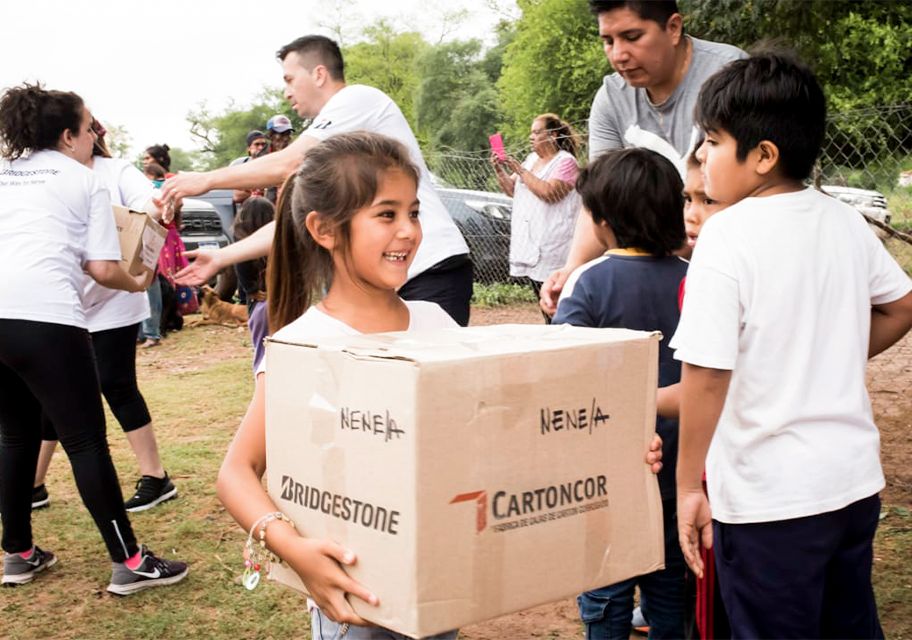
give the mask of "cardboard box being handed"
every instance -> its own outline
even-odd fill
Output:
[[[122,256],[121,264],[128,273],[134,276],[153,271],[157,264],[159,255],[164,244],[168,231],[145,213],[136,211],[117,205],[113,205],[114,216],[119,238]]]
[[[267,345],[266,417],[268,490],[280,510],[294,520],[301,535],[335,540],[359,555],[349,574],[380,597],[378,608],[350,597],[355,612],[374,623],[413,637],[427,636],[566,597],[663,567],[662,511],[657,483],[643,459],[654,432],[659,334],[562,326],[504,325],[427,332],[352,336],[299,344],[271,340]],[[303,591],[299,577],[285,565],[273,565],[272,579]]]

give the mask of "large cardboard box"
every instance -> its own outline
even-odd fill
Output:
[[[351,597],[353,609],[367,620],[413,637],[426,636],[555,600],[663,567],[662,514],[657,482],[643,461],[654,431],[659,335],[633,331],[556,326],[502,325],[430,332],[363,335],[298,344],[270,340],[267,347],[266,411],[268,491],[282,511],[292,518],[303,536],[332,539],[355,551],[359,560],[348,572],[380,597],[378,608]],[[303,591],[298,575],[285,566],[273,566],[272,579]]]
[[[120,205],[113,205],[113,209],[120,242],[122,257],[121,264],[128,273],[135,276],[148,272],[154,271],[168,231],[145,213],[134,211]]]

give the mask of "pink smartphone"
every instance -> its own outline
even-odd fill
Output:
[[[504,145],[502,136],[500,132],[498,132],[489,136],[489,142],[493,152],[499,161],[505,161],[506,157]]]

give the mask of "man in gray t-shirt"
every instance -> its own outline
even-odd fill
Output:
[[[705,80],[729,62],[747,55],[734,46],[699,40],[684,34],[682,17],[674,0],[589,0],[590,10],[596,14],[605,53],[616,72],[605,78],[595,97],[590,111],[589,130],[589,153],[591,159],[610,149],[634,146],[643,146],[684,159],[693,141],[693,110],[699,90]],[[607,248],[599,243],[591,228],[591,219],[581,214],[578,219],[566,265],[548,278],[541,288],[541,307],[547,313],[553,315],[565,281],[575,268],[599,256]]]
[[[681,40],[685,58],[689,58],[683,77],[667,98],[657,100],[651,96],[650,86],[632,86],[619,71],[605,77],[604,82],[595,95],[590,112],[589,125],[589,152],[590,160],[610,149],[641,145],[636,143],[642,139],[643,133],[631,132],[626,141],[625,134],[631,126],[637,126],[644,132],[652,134],[669,143],[683,159],[694,143],[693,111],[699,91],[705,80],[727,63],[745,56],[744,52],[731,45],[710,42],[684,35]],[[612,52],[619,47],[613,45]]]

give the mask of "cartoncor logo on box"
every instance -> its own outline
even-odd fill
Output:
[[[450,504],[475,501],[476,507],[476,532],[480,533],[487,528],[489,506],[491,516],[496,523],[490,528],[496,532],[502,532],[560,519],[607,507],[609,502],[607,498],[607,480],[605,476],[600,475],[516,493],[503,490],[497,490],[489,501],[489,491],[483,490],[460,494],[451,499]]]
[[[356,525],[394,535],[398,535],[400,512],[398,511],[296,482],[292,477],[283,474],[281,482],[281,499],[344,521],[350,522]]]

